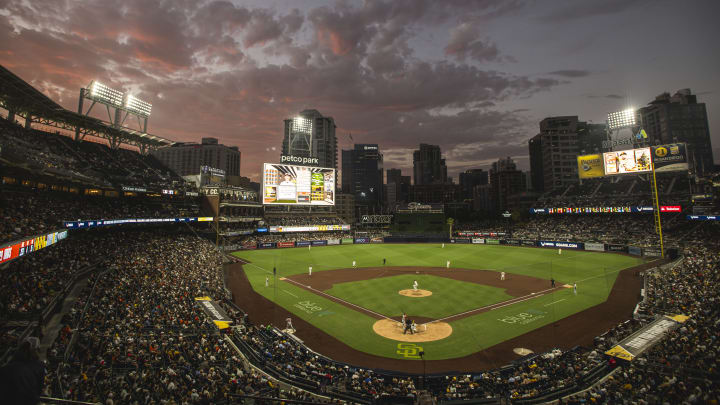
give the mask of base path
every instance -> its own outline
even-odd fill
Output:
[[[516,348],[526,348],[535,352],[542,352],[555,348],[566,350],[578,345],[592,345],[594,338],[621,322],[630,319],[644,281],[637,275],[642,271],[659,265],[663,261],[656,261],[620,271],[606,302],[530,332],[468,356],[453,359],[426,361],[427,374],[457,371],[465,372],[480,371],[501,367],[520,357],[512,351]],[[271,324],[284,326],[286,317],[293,317],[296,334],[311,349],[337,360],[365,368],[393,370],[410,373],[418,373],[416,362],[373,355],[353,349],[331,335],[324,332],[267,299],[253,290],[246,276],[241,263],[233,263],[225,266],[228,288],[232,291],[234,302],[249,314],[250,321],[255,324]],[[324,271],[313,275],[313,286],[321,290],[330,289],[336,280],[323,276]],[[364,274],[365,268],[346,271],[347,277],[362,280],[371,278]],[[508,294],[514,296],[525,295],[537,289],[536,284],[532,290],[517,287],[507,290]],[[496,272],[487,272],[487,284],[495,286],[501,282]],[[464,278],[471,275],[443,268],[434,270]],[[386,269],[372,269],[378,276]],[[419,268],[417,272],[428,274],[427,269]],[[297,275],[290,278],[300,278],[308,276]],[[427,321],[420,319],[418,323]]]
[[[417,333],[412,334],[408,333],[403,333],[403,327],[401,323],[397,321],[388,319],[382,319],[374,323],[373,328],[375,333],[386,338],[404,342],[426,342],[444,339],[452,334],[452,327],[448,323],[442,322],[438,322],[430,324],[417,325]]]

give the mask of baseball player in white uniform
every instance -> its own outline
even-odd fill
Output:
[[[354,259],[352,263],[353,268],[354,268],[358,267],[356,266],[356,262]]]
[[[446,247],[445,246],[444,242],[443,244],[442,242],[442,248]]]
[[[573,286],[573,291],[574,295],[577,295],[577,285],[574,281]]]
[[[413,288],[416,292],[418,288],[418,284],[417,280],[414,280],[413,284]]]
[[[558,250],[558,254],[561,255],[562,254],[562,250],[560,247]]]
[[[269,287],[269,277],[266,277],[265,282],[265,287]]]
[[[308,271],[308,275],[311,276],[312,274],[312,266],[309,266]]]
[[[450,260],[447,260],[446,264],[446,268],[448,268],[449,270],[450,266]]]
[[[503,272],[505,271],[501,272],[500,277],[501,280],[505,280],[505,272]]]

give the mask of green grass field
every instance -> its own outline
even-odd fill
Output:
[[[398,354],[398,342],[375,334],[372,327],[376,319],[288,282],[273,279],[273,268],[277,268],[277,278],[306,273],[309,265],[313,266],[313,273],[351,267],[354,259],[361,272],[363,267],[380,267],[385,257],[388,266],[443,267],[451,259],[451,267],[503,271],[510,277],[515,273],[548,280],[553,277],[558,284],[578,282],[578,294],[574,295],[571,288],[498,308],[494,310],[449,322],[453,329],[452,335],[442,340],[417,344],[425,351],[427,361],[466,356],[601,303],[606,300],[619,271],[642,263],[641,259],[620,255],[595,252],[564,250],[560,256],[555,249],[546,249],[483,245],[446,245],[444,249],[438,244],[360,244],[320,247],[240,251],[232,254],[250,262],[243,267],[255,291],[357,350],[380,356],[403,359],[403,354]],[[510,298],[502,289],[427,275],[399,275],[383,278],[337,284],[325,293],[386,316],[398,316],[404,311],[409,314],[436,319],[506,300]],[[411,298],[398,295],[397,290],[410,288],[414,279],[418,280],[420,287],[432,290],[434,295],[424,298]],[[548,288],[549,283],[538,287],[538,291]],[[270,278],[270,287],[265,287],[265,278]]]

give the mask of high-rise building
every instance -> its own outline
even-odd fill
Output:
[[[202,166],[207,166],[224,171],[228,184],[235,185],[239,185],[240,179],[240,175],[241,153],[237,146],[230,147],[218,143],[218,139],[214,138],[202,138],[201,143],[178,143],[172,146],[155,150],[150,153],[180,176],[196,176],[200,175]]]
[[[595,124],[579,121],[577,116],[559,116],[545,118],[540,123],[540,132],[529,140],[529,151],[531,174],[531,181],[534,191],[543,192],[566,187],[571,184],[578,182],[577,165],[577,155],[600,152],[605,134],[605,126],[601,124]]]
[[[696,170],[700,173],[713,170],[714,164],[707,113],[705,103],[698,103],[696,95],[692,94],[690,89],[679,90],[672,96],[667,92],[659,95],[645,107],[641,108],[639,112],[641,118],[642,128],[647,132],[649,144],[663,144],[681,142],[687,143],[689,156],[694,162]]]
[[[400,202],[408,202],[408,198],[409,188],[411,183],[410,176],[403,176],[400,169],[387,169],[386,173],[386,203],[389,208]]]
[[[493,210],[497,212],[502,212],[508,208],[508,200],[511,195],[524,192],[526,182],[524,173],[518,169],[514,161],[509,156],[505,159],[500,159],[492,164],[489,176],[490,178],[490,188]]]
[[[343,193],[348,193],[355,196],[355,206],[363,210],[363,213],[379,212],[378,209],[384,202],[383,188],[383,156],[379,151],[378,144],[355,144],[353,149],[342,151],[342,187]]]
[[[436,145],[420,144],[419,149],[413,152],[413,169],[414,185],[443,184],[447,183],[447,167],[445,161],[441,156],[441,152],[440,147]]]
[[[284,135],[282,147],[282,155],[289,155],[299,157],[310,157],[318,159],[317,166],[337,169],[337,149],[336,126],[333,118],[324,116],[315,109],[301,111],[296,117],[284,119]]]
[[[473,190],[475,186],[488,184],[488,172],[482,169],[469,169],[459,174],[459,183],[463,194],[463,198],[468,199],[473,199]]]

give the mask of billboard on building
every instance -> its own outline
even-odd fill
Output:
[[[651,172],[651,147],[644,148],[640,148],[627,150],[608,152],[603,153],[603,159],[605,175],[612,175]]]
[[[593,154],[591,155],[585,155],[577,157],[578,169],[578,174],[580,179],[600,177],[604,176],[605,174],[603,166],[603,159],[602,155],[598,154]]]
[[[335,204],[335,170],[331,168],[324,168],[279,164],[265,163],[263,173],[262,197],[263,204],[275,205],[280,204],[330,206]]]
[[[652,157],[656,172],[683,171],[689,170],[688,162],[685,143],[673,143],[675,144],[670,144],[655,146],[652,147]]]

